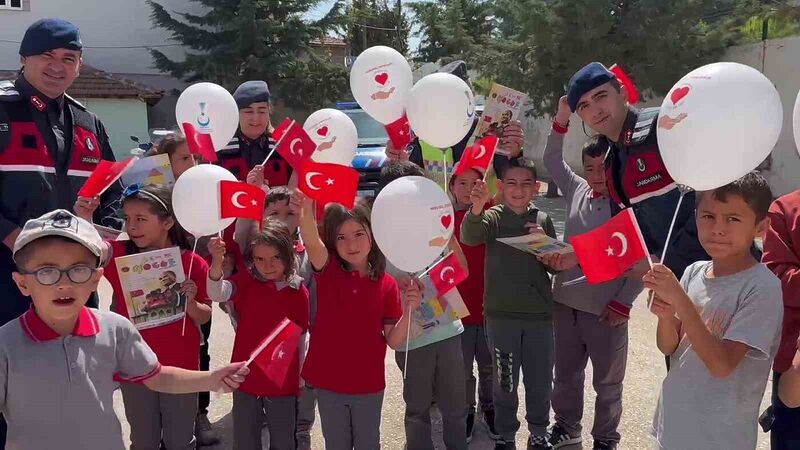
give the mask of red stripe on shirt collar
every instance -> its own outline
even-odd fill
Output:
[[[32,304],[30,309],[19,318],[23,329],[30,338],[35,342],[42,342],[56,339],[61,337],[58,333],[51,328],[38,316]],[[75,327],[71,334],[75,336],[87,337],[97,335],[100,330],[99,321],[93,312],[85,306],[80,310]]]

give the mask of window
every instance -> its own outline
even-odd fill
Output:
[[[0,0],[0,10],[2,9],[21,10],[23,9],[23,0]]]

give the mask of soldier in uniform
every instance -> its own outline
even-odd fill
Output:
[[[96,116],[65,93],[78,76],[82,61],[82,44],[77,26],[63,19],[42,19],[32,24],[25,33],[19,51],[22,68],[16,80],[0,81],[0,237],[3,243],[0,247],[0,291],[0,326],[14,319],[30,308],[30,302],[10,280],[15,267],[11,250],[23,224],[28,220],[56,209],[79,209],[95,202],[101,203],[94,218],[96,223],[120,228],[121,222],[110,214],[108,206],[121,194],[118,184],[106,191],[102,198],[77,201],[77,193],[101,160],[115,160],[104,126]],[[4,420],[0,424],[0,448],[4,448],[6,426]],[[89,306],[97,307],[97,296],[89,300]]]
[[[664,248],[668,246],[665,263],[679,279],[684,269],[693,262],[710,259],[698,241],[695,217],[695,196],[693,192],[687,193],[680,206],[670,242],[666,242],[668,231],[681,194],[678,186],[670,176],[661,158],[656,132],[659,108],[651,108],[640,110],[628,104],[628,94],[611,72],[599,62],[593,62],[582,68],[570,79],[567,96],[571,111],[577,114],[585,125],[607,138],[610,144],[606,159],[607,182],[613,208],[619,210],[629,207],[633,209],[650,253],[660,256]]]

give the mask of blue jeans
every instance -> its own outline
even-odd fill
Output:
[[[771,450],[789,450],[800,449],[800,408],[789,408],[781,402],[778,396],[778,391],[779,381],[781,374],[773,371],[772,401],[774,421],[771,430]]]

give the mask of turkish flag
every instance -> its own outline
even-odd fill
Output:
[[[284,134],[295,122],[293,119],[286,118],[274,129],[272,133],[272,137],[277,141],[281,140]]]
[[[439,296],[442,296],[451,290],[457,285],[467,279],[467,275],[454,252],[449,255],[436,264],[429,272],[432,282],[436,289]]]
[[[638,91],[633,82],[627,74],[615,63],[609,70],[614,74],[617,79],[626,89],[628,93],[628,101],[631,105],[638,103],[639,99]]]
[[[218,160],[211,136],[210,134],[202,133],[198,132],[192,124],[184,121],[183,125],[183,129],[186,140],[191,153],[196,154],[200,154],[206,162],[214,163]]]
[[[499,140],[496,135],[489,135],[479,140],[465,150],[456,168],[455,175],[458,176],[470,169],[477,170],[484,175],[492,163],[496,148]]]
[[[117,162],[101,160],[84,184],[78,193],[79,197],[93,197],[101,195],[104,192],[120,178],[124,172],[130,168],[138,159],[136,156],[123,161]]]
[[[389,124],[385,125],[385,128],[394,148],[399,150],[402,149],[411,142],[411,134],[410,125],[406,115],[403,115],[401,118]]]
[[[601,283],[613,280],[621,276],[630,268],[643,258],[647,257],[648,251],[632,209],[628,208],[619,213],[604,224],[589,232],[571,237],[569,241],[573,247],[587,281],[589,284]]]
[[[250,356],[247,365],[254,363],[257,369],[262,371],[270,381],[281,389],[294,378],[289,376],[290,370],[293,366],[299,377],[299,344],[303,329],[285,317],[272,331]]]
[[[220,218],[239,218],[255,220],[261,223],[264,212],[266,196],[266,192],[257,186],[237,181],[230,181],[224,180],[219,182],[220,188],[221,209],[220,212]]]
[[[359,173],[351,167],[328,163],[318,163],[309,159],[301,165],[298,174],[298,187],[303,193],[323,206],[328,203],[334,202],[339,203],[350,209],[354,207],[359,181]]]
[[[283,125],[287,122],[285,121],[274,131],[277,133],[276,140],[276,151],[296,170],[301,166],[303,162],[310,159],[316,149],[316,144],[308,135],[302,127],[293,120],[287,125]]]

